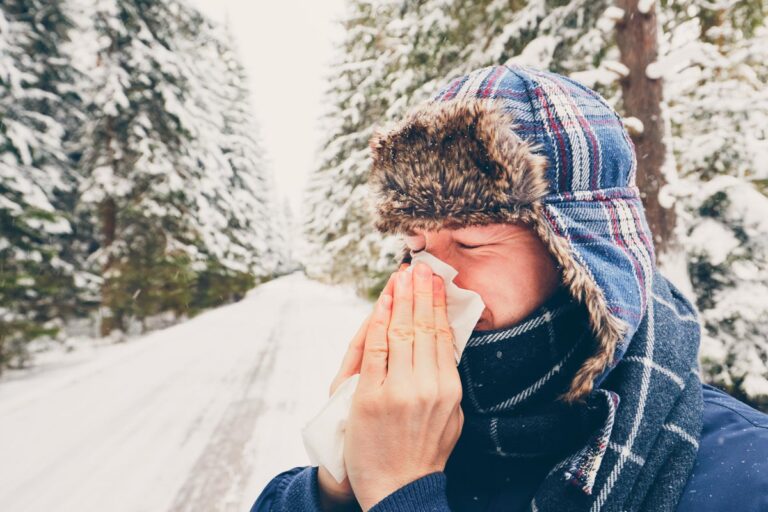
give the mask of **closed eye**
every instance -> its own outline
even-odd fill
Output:
[[[474,245],[469,245],[461,243],[457,243],[458,246],[463,249],[467,249],[467,250],[480,248],[487,244],[472,246]],[[424,248],[416,250],[410,249],[411,254],[415,254],[424,250]]]

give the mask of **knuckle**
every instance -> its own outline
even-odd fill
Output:
[[[387,319],[380,315],[378,315],[371,319],[371,326],[374,328],[380,329],[382,328],[386,329],[388,325]]]
[[[432,302],[432,294],[431,289],[427,290],[421,289],[415,289],[413,293],[414,298],[419,300],[423,300],[427,301]]]
[[[435,385],[430,383],[426,384],[426,383],[418,387],[414,394],[416,400],[420,406],[424,406],[436,403],[439,397],[439,388]]]
[[[369,343],[366,347],[366,354],[368,358],[377,361],[388,358],[388,348],[385,344],[379,343]]]
[[[434,335],[436,331],[434,325],[427,321],[421,320],[414,320],[414,329],[423,332]]]
[[[463,390],[460,382],[456,383],[452,378],[451,381],[444,384],[441,390],[440,400],[447,406],[454,406],[462,401],[463,394]]]
[[[369,396],[363,395],[359,395],[356,399],[355,407],[359,413],[368,416],[375,416],[378,412],[378,401]]]
[[[436,328],[436,334],[439,339],[448,341],[452,341],[453,337],[453,334],[450,328],[445,326],[440,326]]]
[[[404,389],[397,388],[390,391],[387,398],[388,404],[393,408],[398,409],[405,409],[411,406],[413,402],[413,397],[411,393]]]
[[[449,395],[455,403],[461,403],[463,396],[463,389],[461,383],[454,383],[449,391]]]
[[[401,340],[407,340],[411,338],[412,334],[410,330],[401,324],[389,325],[388,336],[391,338]]]

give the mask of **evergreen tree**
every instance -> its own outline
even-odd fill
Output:
[[[27,358],[26,342],[41,335],[55,335],[61,325],[60,318],[71,313],[76,307],[72,292],[74,282],[83,279],[72,263],[68,249],[72,228],[66,205],[76,182],[64,146],[69,123],[77,122],[79,102],[71,87],[74,71],[62,53],[62,47],[68,39],[71,22],[63,1],[7,0],[0,4],[0,365],[23,365]]]
[[[95,53],[97,57],[88,109],[89,119],[81,138],[85,145],[80,163],[83,177],[78,215],[97,228],[99,247],[88,259],[103,279],[101,290],[101,335],[108,335],[114,328],[125,330],[128,317],[134,315],[140,318],[165,309],[184,310],[191,299],[191,263],[197,248],[191,215],[194,207],[185,184],[200,178],[184,159],[186,146],[193,137],[184,123],[188,118],[183,110],[187,80],[172,53],[171,38],[171,8],[164,2],[145,0],[98,0],[94,8]]]
[[[764,85],[768,79],[768,28],[766,24],[767,5],[763,0],[720,4],[696,0],[684,3],[664,2],[664,53],[657,64],[664,80],[669,112],[670,141],[680,179],[670,187],[670,196],[683,206],[682,232],[695,299],[704,324],[702,363],[707,379],[726,388],[733,394],[763,407],[768,407],[768,324],[768,240],[768,170],[764,164],[768,151],[768,91]]]
[[[391,91],[396,63],[394,46],[403,43],[389,37],[386,29],[399,14],[396,2],[358,1],[350,2],[345,22],[346,38],[341,49],[339,61],[335,66],[328,93],[333,105],[325,117],[324,131],[330,134],[319,156],[321,165],[311,178],[306,192],[307,220],[304,231],[310,253],[304,256],[308,274],[316,278],[337,282],[344,281],[357,284],[362,289],[372,286],[385,272],[394,254],[382,249],[382,238],[370,228],[371,218],[367,205],[367,191],[363,188],[368,166],[367,141],[372,133],[372,124],[384,117],[395,94]]]
[[[277,270],[282,274],[286,274],[302,269],[294,254],[298,250],[300,235],[301,237],[300,228],[297,223],[296,217],[287,198],[284,198],[282,204],[282,215],[278,217],[280,220],[276,228],[276,243],[278,247],[284,247],[285,255],[281,260]]]
[[[97,0],[94,28],[97,60],[89,109],[91,119],[80,140],[87,141],[80,163],[83,176],[80,216],[88,224],[99,226],[99,247],[89,258],[104,279],[101,292],[102,335],[109,334],[114,327],[124,331],[129,318],[142,318],[165,311],[193,314],[206,307],[238,299],[259,280],[272,276],[276,262],[269,243],[273,228],[267,210],[270,192],[251,116],[243,70],[229,46],[197,11],[179,1],[135,0]]]
[[[0,324],[0,367],[25,361],[27,341],[43,335],[53,336],[72,319],[99,311],[101,334],[119,333],[160,313],[191,314],[220,303],[240,299],[248,289],[290,267],[285,261],[287,237],[278,232],[273,191],[250,106],[246,76],[229,35],[181,0],[10,0],[0,4]]]
[[[221,36],[224,46],[220,49],[227,72],[227,103],[222,110],[224,114],[224,127],[222,132],[225,136],[222,149],[235,176],[228,187],[235,192],[228,210],[236,217],[238,230],[232,234],[232,240],[242,245],[248,257],[251,272],[261,279],[281,273],[281,267],[287,263],[287,241],[282,239],[277,232],[280,228],[281,218],[275,196],[275,186],[272,174],[267,171],[267,164],[259,137],[259,129],[254,121],[247,74],[237,55],[235,42],[230,38]]]
[[[197,225],[208,256],[221,264],[203,271],[208,282],[217,282],[231,289],[228,293],[234,298],[240,297],[256,282],[261,282],[279,273],[279,265],[285,255],[285,250],[276,240],[276,218],[273,198],[274,188],[265,160],[251,106],[247,76],[236,52],[235,44],[225,28],[218,27],[198,15],[186,36],[179,41],[179,51],[192,57],[186,60],[189,77],[194,77],[190,87],[191,110],[196,120],[195,144],[190,148],[192,158],[203,171],[205,178],[194,187],[195,202],[200,213]],[[205,306],[215,303],[216,292],[212,290]],[[201,293],[206,294],[206,287],[197,287]]]

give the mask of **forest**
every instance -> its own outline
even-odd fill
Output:
[[[305,213],[299,220],[306,243],[297,262],[290,256],[289,213],[274,196],[274,170],[268,167],[259,126],[249,102],[249,80],[230,31],[183,0],[3,0],[0,9],[0,367],[17,368],[32,364],[30,347],[42,339],[64,339],[76,331],[112,341],[186,319],[202,311],[241,299],[250,288],[300,268],[319,282],[353,285],[361,296],[374,297],[396,265],[401,240],[371,230],[370,195],[365,183],[370,160],[367,144],[374,128],[401,116],[411,106],[430,96],[444,80],[482,66],[511,63],[535,66],[567,75],[600,92],[621,114],[641,156],[640,186],[655,237],[659,266],[695,301],[703,324],[701,359],[705,379],[758,406],[768,407],[768,123],[768,5],[762,0],[571,0],[347,0],[341,22],[343,33],[324,96],[323,143],[304,190]]]

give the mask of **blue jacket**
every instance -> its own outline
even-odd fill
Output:
[[[768,512],[768,416],[754,409],[716,388],[704,383],[702,390],[704,403],[702,432],[695,466],[678,505],[678,512]],[[445,472],[436,472],[416,480],[395,491],[373,507],[369,512],[511,512],[528,510],[528,504],[536,489],[537,479],[521,479],[510,483],[510,487],[491,495],[469,488],[461,488],[461,482],[449,482]],[[320,512],[317,481],[317,466],[295,467],[279,474],[268,483],[252,507],[251,512]],[[539,471],[533,470],[528,473],[536,476]]]

